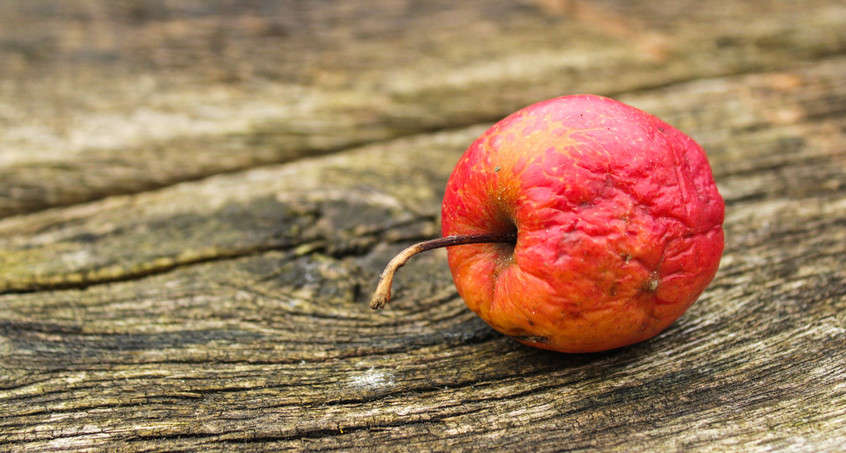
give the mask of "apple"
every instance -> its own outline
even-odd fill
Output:
[[[724,202],[718,191],[705,152],[693,139],[652,115],[618,101],[592,94],[560,97],[533,104],[501,120],[476,139],[459,160],[447,184],[442,206],[442,237],[407,248],[387,266],[370,306],[381,309],[389,299],[393,274],[414,254],[437,247],[448,247],[448,261],[457,291],[468,307],[496,330],[530,346],[570,353],[602,351],[622,347],[651,338],[667,328],[695,302],[716,275],[724,245]]]

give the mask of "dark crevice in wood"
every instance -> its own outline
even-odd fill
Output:
[[[808,58],[800,60],[794,60],[783,65],[762,64],[743,68],[740,70],[710,75],[706,77],[700,77],[693,75],[690,77],[684,77],[653,84],[645,84],[641,87],[619,91],[610,91],[606,93],[597,93],[605,96],[612,97],[649,94],[649,93],[696,82],[710,81],[767,73],[783,71],[787,69],[795,70],[805,65],[818,64],[831,60],[846,56],[846,52],[842,49],[838,49],[830,52],[821,52],[814,55],[814,58]]]
[[[318,149],[302,149],[292,153],[299,157],[266,161],[253,165],[235,167],[210,173],[204,173],[182,178],[177,178],[161,183],[150,183],[145,185],[139,190],[121,190],[105,193],[94,193],[90,196],[81,196],[76,201],[64,203],[44,203],[39,207],[18,212],[14,212],[9,215],[0,215],[0,220],[9,217],[34,214],[56,208],[66,208],[118,196],[131,196],[164,189],[186,183],[199,182],[216,177],[241,173],[248,171],[288,164],[305,159],[311,159],[340,153],[367,146],[374,146],[416,136],[460,129],[487,122],[485,117],[471,117],[463,122],[452,121],[449,125],[422,127],[417,130],[381,139],[351,142],[340,146]]]
[[[429,239],[429,236],[409,235],[387,241],[379,238],[389,230],[416,223],[433,221],[433,217],[420,216],[411,219],[393,223],[365,233],[359,239],[368,239],[363,247],[360,243],[350,247],[340,243],[333,244],[324,239],[319,239],[308,242],[261,245],[227,250],[221,250],[212,256],[203,256],[192,259],[178,260],[151,268],[112,277],[83,279],[82,281],[45,283],[40,283],[36,281],[26,282],[18,287],[0,289],[0,295],[9,294],[23,294],[61,290],[83,290],[98,285],[136,281],[153,276],[165,274],[180,269],[196,265],[233,260],[260,255],[275,251],[289,251],[300,248],[308,248],[307,254],[319,253],[338,260],[367,255],[377,246],[382,243],[398,243]],[[75,274],[94,273],[99,269],[78,270]]]
[[[278,442],[336,437],[359,431],[377,431],[392,428],[434,424],[450,418],[473,414],[484,410],[479,408],[474,408],[427,417],[422,419],[404,420],[374,424],[353,424],[340,426],[336,428],[320,428],[295,430],[295,434],[275,436],[266,435],[256,436],[244,436],[245,432],[218,433],[214,434],[194,433],[185,436],[178,433],[146,436],[133,436],[123,440],[127,442],[153,442],[167,440],[175,440],[189,438],[214,438],[214,444],[262,444]],[[236,434],[243,436],[232,439],[222,439],[229,434]]]
[[[77,282],[62,282],[48,283],[28,282],[20,287],[7,288],[0,290],[0,295],[9,294],[22,294],[60,290],[84,290],[93,286],[97,285],[135,281],[152,276],[164,274],[188,266],[230,260],[252,256],[274,251],[283,251],[292,250],[303,245],[310,245],[301,243],[300,244],[284,243],[286,244],[258,246],[220,251],[213,256],[207,256],[183,260],[157,266],[152,268],[134,272],[128,272],[122,275],[114,277],[94,278]],[[78,273],[95,272],[96,269],[79,271]]]

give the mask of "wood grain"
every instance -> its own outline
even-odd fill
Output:
[[[0,6],[0,125],[0,379],[0,451],[260,451],[271,450],[478,451],[840,451],[846,440],[846,9],[837,2],[714,2],[704,6],[674,2],[376,2],[187,2],[3,2]],[[649,111],[687,132],[706,148],[727,207],[725,254],[716,280],[689,312],[666,332],[647,342],[606,353],[567,355],[531,349],[498,334],[469,312],[455,292],[442,251],[416,257],[398,274],[390,308],[378,313],[366,307],[378,274],[394,253],[414,241],[438,236],[440,201],[447,176],[466,146],[500,115],[546,96],[587,91],[606,94]]]

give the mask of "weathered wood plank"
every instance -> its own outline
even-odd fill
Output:
[[[573,92],[616,94],[689,80],[786,67],[845,51],[846,9],[840,1],[770,2],[712,1],[706,7],[695,1],[586,2],[581,0],[491,1],[483,0],[412,2],[397,0],[344,1],[148,2],[9,0],[0,6],[0,217],[155,188],[219,173],[286,161],[404,135],[492,121],[532,101]]]
[[[425,138],[415,138],[346,153],[320,161],[307,160],[280,167],[269,167],[242,174],[224,176],[131,197],[115,197],[100,203],[0,221],[0,261],[3,271],[0,281],[0,292],[83,285],[112,280],[123,280],[190,263],[308,245],[337,252],[372,245],[394,225],[407,232],[415,219],[429,224],[425,231],[436,231],[432,221],[438,215],[441,190],[462,149],[486,126],[482,125]],[[684,128],[708,149],[723,195],[729,200],[763,200],[786,197],[798,191],[812,197],[839,196],[843,190],[843,165],[824,165],[839,156],[843,131],[838,130],[846,89],[841,79],[846,65],[840,57],[792,71],[693,82],[668,89],[620,98],[649,110]]]
[[[703,79],[623,95],[619,98],[650,110],[687,130],[706,147],[727,204],[727,247],[721,270],[706,294],[677,324],[655,339],[617,351],[586,355],[563,355],[526,348],[492,331],[467,310],[454,292],[442,253],[416,258],[400,275],[391,309],[377,314],[366,309],[367,294],[388,257],[409,240],[436,235],[440,192],[454,162],[483,125],[399,139],[323,156],[0,221],[0,308],[0,445],[13,450],[94,449],[171,450],[360,449],[461,450],[494,448],[531,451],[573,450],[836,451],[846,442],[846,222],[846,57],[835,56],[774,71]]]

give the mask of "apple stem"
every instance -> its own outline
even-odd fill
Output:
[[[487,243],[516,243],[517,232],[507,232],[505,233],[487,233],[464,235],[446,236],[418,243],[406,248],[392,259],[381,274],[379,282],[370,303],[370,309],[383,309],[391,297],[391,287],[394,276],[398,269],[407,263],[410,258],[416,254],[438,248],[470,244]]]

